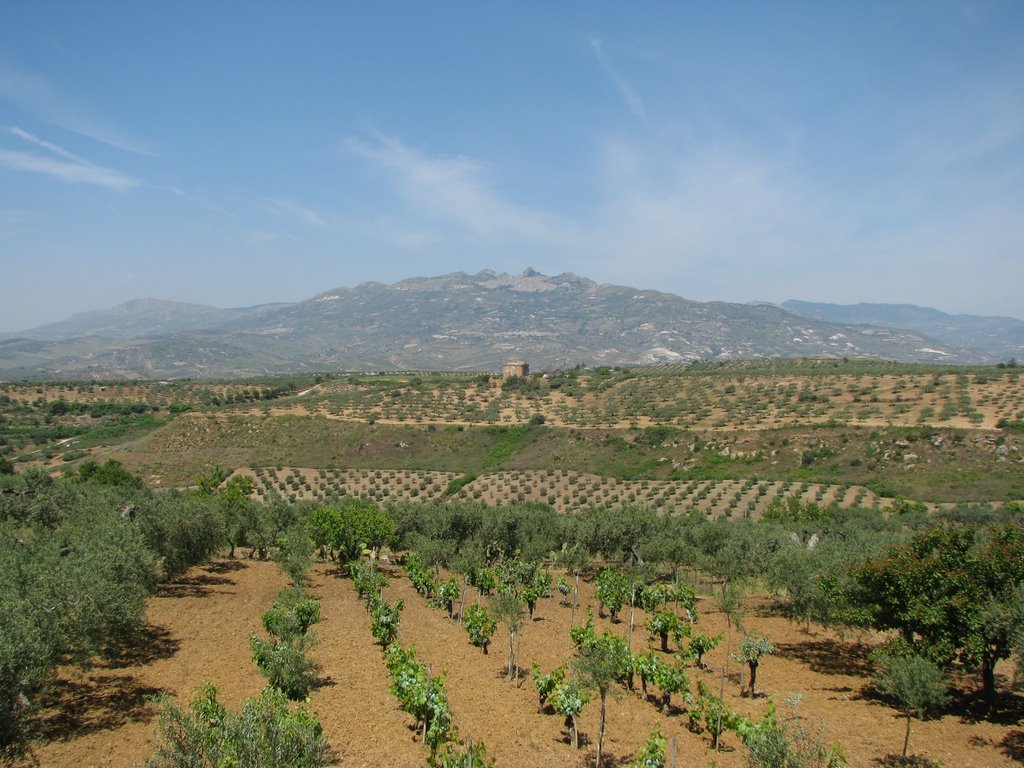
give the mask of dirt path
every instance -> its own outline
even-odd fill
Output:
[[[426,751],[409,730],[410,719],[402,712],[390,690],[390,679],[380,647],[374,642],[370,629],[370,618],[355,592],[350,579],[338,577],[336,567],[320,565],[314,569],[310,590],[321,602],[321,619],[313,629],[319,641],[311,655],[321,666],[328,683],[311,695],[311,708],[320,718],[327,738],[342,765],[355,767],[392,766],[399,768],[425,765]]]

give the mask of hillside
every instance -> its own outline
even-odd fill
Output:
[[[782,306],[807,317],[829,322],[870,325],[904,329],[927,335],[954,346],[982,351],[1005,358],[1024,356],[1024,321],[1008,317],[965,315],[952,315],[935,309],[907,304],[887,304],[865,303],[845,305],[788,300]]]
[[[73,469],[82,458],[112,456],[159,487],[186,485],[212,464],[245,469],[268,494],[368,494],[381,472],[389,472],[391,496],[432,498],[449,493],[448,484],[460,478],[460,496],[500,504],[522,497],[562,507],[591,503],[616,505],[633,502],[727,513],[746,510],[756,515],[776,494],[858,505],[899,496],[930,503],[1009,501],[1024,498],[1020,435],[1024,416],[1024,384],[1016,368],[976,368],[807,360],[746,362],[617,370],[605,368],[505,380],[485,375],[340,375],[224,382],[0,384],[0,454],[17,464],[43,461],[52,469]]]
[[[517,276],[486,271],[407,279],[390,285],[371,283],[328,290],[302,302],[228,310],[151,300],[132,302],[109,311],[86,313],[0,341],[0,376],[7,378],[207,378],[327,370],[372,371],[419,370],[494,371],[510,358],[525,357],[535,369],[562,369],[581,365],[630,366],[769,357],[870,358],[918,362],[983,363],[1000,359],[989,351],[935,339],[918,331],[833,322],[806,317],[770,304],[701,303],[658,291],[602,284],[569,273],[550,277],[529,269]]]
[[[760,718],[772,700],[800,693],[815,722],[848,748],[853,768],[898,764],[882,757],[901,742],[902,721],[872,685],[870,655],[886,635],[818,626],[834,602],[798,610],[790,584],[815,583],[941,519],[973,524],[1020,519],[1024,494],[1024,382],[1016,365],[963,367],[827,359],[746,361],[622,369],[603,367],[508,378],[477,374],[314,375],[223,381],[0,383],[0,457],[18,477],[0,477],[8,519],[71,520],[55,530],[43,524],[6,538],[8,571],[32,565],[62,595],[77,575],[108,572],[77,565],[86,556],[105,563],[107,548],[148,535],[154,556],[179,567],[148,601],[143,631],[115,657],[84,670],[60,666],[36,713],[41,764],[133,766],[154,746],[155,693],[168,692],[184,702],[209,678],[233,709],[263,688],[250,639],[287,579],[260,552],[271,541],[281,563],[289,525],[301,524],[305,543],[312,509],[344,508],[357,498],[390,514],[419,552],[535,552],[559,562],[568,542],[583,542],[588,560],[572,601],[573,573],[551,570],[568,588],[541,598],[521,640],[522,659],[551,671],[574,657],[571,628],[598,608],[594,572],[636,550],[671,583],[674,575],[694,587],[693,638],[735,632],[735,614],[721,611],[722,568],[743,566],[738,602],[746,629],[774,643],[758,678],[769,696],[747,696],[728,640],[685,671],[698,698],[675,697],[676,709],[643,699],[642,689],[609,698],[609,749],[620,766],[658,726],[690,761],[740,768],[746,753],[737,733],[725,733],[725,751],[712,750],[707,733],[691,731],[687,708],[700,706],[701,686],[714,684],[735,711]],[[489,656],[469,643],[466,630],[388,554],[381,561],[384,599],[402,602],[401,637],[431,669],[442,670],[463,733],[485,741],[498,766],[576,766],[589,761],[560,738],[562,718],[540,712],[533,686],[501,679],[507,663],[500,634]],[[377,765],[384,749],[390,765],[423,766],[427,751],[393,697],[370,614],[336,562],[314,566],[307,588],[324,609],[309,656],[321,664],[322,682],[308,692],[308,702],[343,765]],[[953,703],[935,719],[914,725],[917,747],[965,766],[1012,766],[1019,731],[1006,728],[1022,707],[1006,660],[997,667],[998,715],[979,717],[977,673],[958,668],[948,679]],[[157,490],[195,486],[198,477],[240,476],[253,501],[240,516],[225,495],[160,493],[101,484],[128,479],[125,468]],[[660,650],[643,603],[616,620],[596,615],[597,626],[667,660],[686,640]],[[51,616],[48,599],[14,601],[22,616]],[[185,571],[228,541],[237,554]],[[599,708],[592,702],[582,715],[584,733],[594,734]],[[820,546],[806,546],[797,531],[823,532]],[[636,547],[621,544],[635,531],[649,531]],[[487,604],[485,595],[473,590],[467,600]],[[49,481],[39,469],[74,479]]]

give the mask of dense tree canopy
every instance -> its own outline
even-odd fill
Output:
[[[1024,578],[1024,528],[1010,524],[980,532],[969,526],[943,525],[920,534],[905,545],[891,548],[883,557],[870,558],[853,570],[857,581],[849,597],[858,618],[876,628],[898,630],[903,643],[939,663],[948,664],[957,660],[972,668],[981,668],[986,704],[992,707],[995,695],[994,667],[997,660],[1009,657],[1015,630],[1006,620]]]

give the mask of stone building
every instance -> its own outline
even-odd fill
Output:
[[[505,378],[518,377],[525,377],[529,375],[529,366],[525,361],[519,360],[506,362],[502,368],[502,376]]]

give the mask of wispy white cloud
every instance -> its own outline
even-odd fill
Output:
[[[457,227],[483,240],[493,242],[511,237],[533,241],[557,242],[572,237],[564,222],[551,215],[509,201],[495,191],[488,179],[484,165],[475,159],[466,156],[446,157],[431,156],[392,137],[377,135],[372,142],[352,137],[345,144],[351,152],[371,162],[388,173],[401,194],[417,213],[434,221]]]
[[[94,164],[55,144],[40,138],[18,127],[12,126],[5,128],[6,132],[55,156],[20,151],[0,150],[0,165],[16,170],[43,174],[71,183],[87,183],[114,189],[129,189],[140,184],[139,180],[114,169]]]
[[[821,198],[786,163],[770,160],[739,147],[718,146],[684,154],[652,151],[649,147],[620,141],[606,143],[601,161],[603,201],[593,213],[589,265],[596,278],[611,279],[627,263],[633,280],[698,298],[734,298],[739,284],[746,292],[765,287],[765,281],[786,281],[799,271],[807,250],[804,237],[818,245],[831,240],[844,225],[844,218],[826,214]]]
[[[972,202],[946,189],[904,189],[905,179],[877,180],[875,194],[866,196],[831,177],[823,177],[795,144],[784,151],[723,136],[686,144],[624,139],[606,140],[591,166],[594,203],[569,215],[515,202],[503,191],[502,182],[482,161],[466,156],[438,156],[386,136],[375,135],[368,139],[349,139],[346,147],[384,175],[407,205],[392,205],[388,216],[363,220],[365,240],[452,259],[537,263],[545,271],[573,270],[600,280],[662,289],[695,299],[736,301],[804,298],[845,303],[859,301],[916,302],[955,311],[981,311],[960,289],[973,280],[978,296],[998,297],[1000,306],[1013,306],[1013,290],[1024,278],[1018,252],[1024,229],[1015,210],[1019,194],[976,196]],[[991,264],[999,263],[1000,276],[987,279],[975,267],[979,253]]]
[[[991,306],[1020,306],[1012,293],[1024,278],[1024,262],[1018,257],[1024,231],[1016,195],[966,200],[948,191],[932,190],[925,205],[899,185],[879,182],[876,197],[863,196],[814,175],[798,158],[770,154],[763,148],[726,142],[686,152],[658,152],[644,144],[619,141],[606,143],[603,161],[603,202],[594,220],[588,275],[603,280],[620,280],[627,263],[630,284],[657,287],[696,299],[737,301],[800,298],[847,303],[860,301],[909,302],[955,311],[992,314]]]
[[[88,183],[115,189],[126,189],[139,185],[138,180],[111,169],[93,165],[84,165],[29,153],[0,150],[0,165],[16,170],[46,174],[66,182],[79,183]]]
[[[240,218],[238,214],[224,207],[208,202],[204,197],[187,192],[175,186],[166,186],[154,185],[154,188],[171,194],[179,198],[206,210],[214,212],[235,219]]]
[[[83,106],[74,104],[72,100],[57,94],[46,79],[37,75],[29,74],[0,65],[0,99],[13,103],[36,118],[121,150],[135,154],[152,155],[157,154],[143,142],[122,132],[90,114],[91,110]]]
[[[34,144],[55,154],[77,163],[84,163],[86,162],[69,151],[57,145],[39,138],[29,132],[15,126],[11,126],[7,128],[9,133],[30,143]]]
[[[287,199],[277,198],[269,198],[267,201],[268,207],[271,212],[278,215],[283,215],[296,218],[310,225],[322,228],[326,228],[328,224],[324,217],[316,211]]]
[[[630,111],[638,118],[645,123],[647,122],[647,112],[643,101],[635,88],[617,68],[613,66],[605,50],[603,41],[599,38],[591,38],[591,47],[598,62],[609,77]]]

